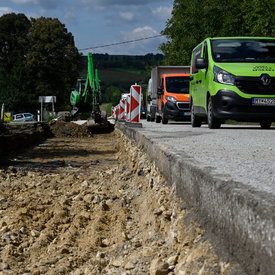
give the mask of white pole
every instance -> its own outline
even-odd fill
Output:
[[[41,105],[41,115],[40,116],[41,120],[40,120],[42,123],[43,119],[43,100],[42,98]]]
[[[4,118],[4,104],[3,102],[1,109],[1,120],[5,119]]]

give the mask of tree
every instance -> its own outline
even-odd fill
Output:
[[[42,17],[37,19],[31,19],[32,26],[29,38],[30,46],[27,57],[26,63],[29,76],[33,79],[30,85],[32,89],[32,94],[34,94],[37,100],[38,96],[53,95],[57,95],[57,106],[63,105],[68,102],[71,88],[75,86],[77,76],[78,76],[80,68],[80,56],[74,43],[74,39],[72,35],[58,19],[55,19]]]
[[[21,110],[24,103],[23,96],[24,90],[23,88],[25,84],[26,78],[25,70],[28,47],[28,34],[31,27],[31,24],[28,18],[24,14],[20,14],[10,13],[12,14],[7,14],[0,17],[0,88],[0,104],[4,102],[8,109],[16,109]]]
[[[46,18],[43,17],[29,20],[24,14],[5,14],[0,19],[0,104],[4,102],[8,109],[16,112],[27,111],[35,111],[39,106],[38,97],[45,95],[57,95],[57,107],[66,105],[69,101],[70,91],[75,85],[78,75],[80,67],[80,56],[74,43],[74,39],[72,35],[58,19]]]
[[[103,94],[102,96],[103,102],[110,102],[114,104],[112,105],[116,105],[119,101],[123,92],[125,93],[125,91],[115,86],[109,86]]]
[[[274,1],[264,0],[179,0],[175,0],[171,19],[166,22],[166,27],[161,33],[167,36],[168,41],[159,46],[166,58],[165,63],[171,65],[185,65],[190,64],[191,54],[193,48],[204,39],[208,37],[222,36],[226,37],[235,36],[275,36],[275,16],[274,18],[275,8]]]
[[[1,67],[3,67],[8,74],[16,67],[24,62],[27,53],[28,47],[28,40],[27,36],[31,26],[29,19],[23,14],[18,14],[13,13],[9,14],[6,14],[0,17],[0,52],[1,50],[0,63]]]

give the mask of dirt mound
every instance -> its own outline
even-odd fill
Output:
[[[92,136],[91,132],[87,129],[87,125],[86,124],[82,125],[79,125],[75,123],[71,122],[59,121],[51,121],[49,124],[52,134],[56,137],[74,137],[79,138],[84,137],[88,137]]]

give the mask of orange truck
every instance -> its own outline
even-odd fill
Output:
[[[147,121],[156,121],[156,123],[160,123],[167,124],[169,119],[176,120],[190,120],[190,110],[189,93],[190,71],[190,66],[159,66],[152,69],[148,87],[147,108]]]

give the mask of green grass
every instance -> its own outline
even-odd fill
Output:
[[[102,69],[104,70],[99,70],[99,78],[102,82],[104,86],[109,86],[111,85],[120,87],[129,86],[135,83],[139,82],[144,81],[145,77],[144,75],[138,74],[124,70],[126,71],[116,70],[108,70]]]
[[[111,108],[112,110],[112,103],[103,103],[100,108],[102,110],[100,111],[105,111],[107,115],[107,116],[111,116],[112,112]]]
[[[114,68],[111,70],[125,72],[136,74],[139,75],[146,75],[146,71],[145,70],[141,70],[130,68]]]

